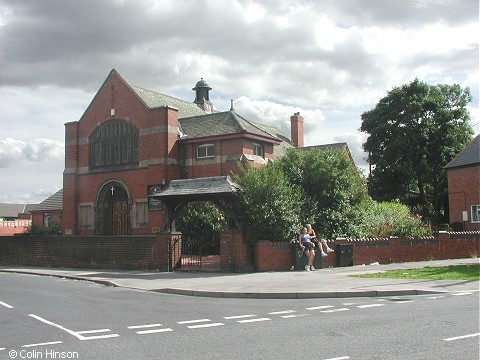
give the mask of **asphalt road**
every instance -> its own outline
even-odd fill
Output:
[[[479,292],[460,292],[441,295],[375,298],[313,299],[298,300],[286,299],[233,299],[190,297],[103,286],[87,282],[19,274],[0,273],[0,359],[41,359],[66,358],[89,359],[353,359],[457,359],[466,360],[479,358]]]

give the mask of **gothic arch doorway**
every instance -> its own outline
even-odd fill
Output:
[[[97,235],[125,235],[129,234],[129,201],[128,194],[124,186],[120,182],[114,181],[110,181],[103,186],[98,195],[95,218],[95,227]]]

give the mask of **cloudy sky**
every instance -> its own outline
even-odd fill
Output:
[[[347,141],[358,167],[366,167],[361,147],[366,135],[358,132],[361,113],[370,109],[394,87],[411,82],[416,78],[429,83],[458,83],[463,87],[470,87],[474,100],[470,103],[471,125],[479,133],[479,0],[163,0],[0,0],[0,203],[39,203],[62,187],[62,173],[64,166],[64,124],[79,119],[113,67],[130,83],[192,102],[195,95],[191,89],[202,76],[213,89],[210,94],[215,107],[222,111],[230,109],[230,99],[234,99],[236,112],[249,119],[277,126],[289,136],[289,116],[298,111],[305,117],[305,146]]]

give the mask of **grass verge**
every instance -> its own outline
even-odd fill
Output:
[[[356,275],[353,277],[368,278],[387,278],[410,279],[446,280],[465,280],[480,281],[480,264],[473,264],[471,265],[457,265],[442,267],[429,267],[414,269],[393,270],[379,273]]]

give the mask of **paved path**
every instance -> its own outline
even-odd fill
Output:
[[[388,264],[384,265],[372,265],[318,269],[316,272],[294,271],[243,273],[228,273],[170,272],[171,273],[115,270],[98,270],[52,268],[0,267],[0,272],[12,272],[60,277],[91,281],[106,285],[176,294],[195,296],[249,298],[329,298],[340,297],[417,295],[464,291],[479,291],[480,281],[418,280],[392,279],[375,279],[357,278],[349,275],[377,272],[395,269],[406,269],[480,263],[480,259],[458,259]]]

